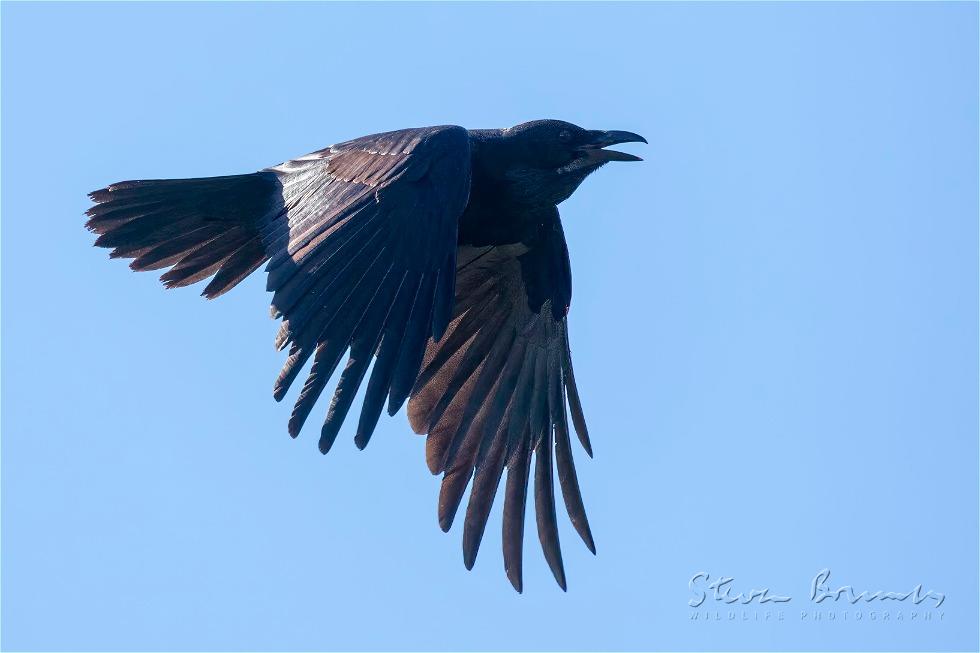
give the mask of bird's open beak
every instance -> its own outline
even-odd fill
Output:
[[[646,139],[639,135],[628,131],[597,131],[589,132],[592,137],[589,143],[580,148],[587,158],[595,162],[622,161],[643,161],[640,157],[630,154],[613,150],[601,149],[608,146],[622,143],[635,142],[647,143]]]

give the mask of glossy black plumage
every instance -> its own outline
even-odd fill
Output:
[[[522,590],[524,512],[532,471],[537,534],[557,583],[566,588],[555,509],[554,470],[571,523],[592,552],[596,552],[576,477],[570,440],[572,426],[589,456],[591,447],[571,364],[567,316],[572,296],[568,253],[556,204],[568,197],[587,175],[608,161],[638,158],[601,148],[619,142],[643,140],[632,133],[588,131],[560,121],[536,121],[505,130],[468,130],[453,126],[402,130],[355,139],[253,174],[199,179],[120,182],[93,193],[87,228],[99,234],[96,245],[113,248],[112,257],[132,258],[133,270],[170,269],[161,277],[169,288],[213,277],[202,293],[211,299],[227,291],[265,262],[273,316],[283,318],[275,346],[289,351],[272,393],[281,401],[312,359],[288,423],[288,432],[296,438],[345,354],[347,359],[320,431],[319,449],[330,450],[362,384],[367,384],[355,435],[357,447],[367,446],[385,404],[393,415],[407,399],[411,428],[427,436],[426,460],[431,472],[443,475],[438,507],[439,526],[448,531],[471,484],[463,525],[464,564],[473,566],[499,484],[504,481],[503,546],[506,574],[518,592]]]

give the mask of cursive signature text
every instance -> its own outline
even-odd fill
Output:
[[[921,583],[913,587],[911,591],[903,593],[879,590],[873,591],[864,590],[857,593],[852,586],[846,585],[833,589],[827,586],[830,575],[830,569],[822,569],[813,579],[811,583],[810,596],[812,602],[820,603],[828,599],[837,601],[843,598],[852,604],[862,601],[866,602],[892,600],[901,602],[911,598],[913,603],[917,605],[928,599],[934,600],[936,608],[941,606],[945,599],[944,594],[930,590],[923,593]]]
[[[720,577],[709,583],[710,577],[707,572],[698,572],[689,580],[689,587],[695,596],[687,602],[692,607],[698,607],[703,604],[707,597],[707,593],[700,586],[700,582],[708,583],[705,588],[713,590],[713,600],[731,604],[736,603],[749,604],[757,599],[760,604],[771,602],[777,603],[791,601],[791,596],[769,595],[769,588],[751,589],[746,592],[740,592],[733,594],[731,584],[735,579],[731,577]]]

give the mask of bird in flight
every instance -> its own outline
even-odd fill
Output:
[[[367,446],[384,407],[393,416],[408,399],[408,419],[415,433],[427,434],[425,456],[430,472],[442,475],[437,515],[442,530],[449,531],[468,484],[472,482],[463,528],[464,564],[472,568],[504,469],[503,552],[506,575],[521,593],[524,516],[532,460],[537,531],[544,555],[559,586],[566,587],[557,526],[553,477],[555,469],[570,521],[591,552],[596,553],[574,468],[568,414],[581,445],[591,458],[592,451],[570,357],[567,315],[571,297],[570,263],[557,205],[569,197],[587,176],[609,161],[640,161],[639,157],[605,147],[646,140],[632,132],[588,130],[559,120],[538,120],[503,129],[468,130],[457,125],[407,129],[353,139],[255,173],[208,178],[126,181],[92,192],[86,227],[99,235],[94,245],[111,249],[110,258],[130,258],[133,271],[167,269],[160,279],[170,289],[210,279],[202,294],[209,299],[221,296],[265,263],[272,316],[282,320],[275,346],[289,351],[272,393],[280,401],[312,357],[312,362],[289,419],[287,432],[295,438],[346,352],[347,358],[320,431],[319,450],[329,451],[370,368],[354,441],[359,448]]]

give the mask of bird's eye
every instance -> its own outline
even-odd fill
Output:
[[[559,133],[558,137],[561,142],[567,142],[571,140],[572,135],[570,131],[566,129],[562,129]]]

